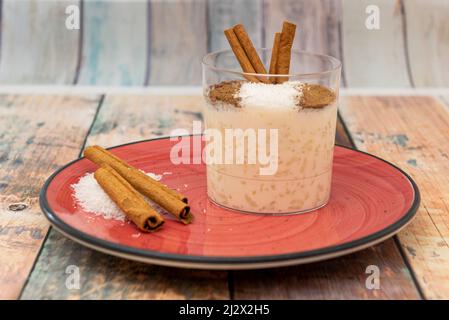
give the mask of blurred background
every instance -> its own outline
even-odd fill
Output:
[[[349,87],[449,87],[449,1],[445,0],[200,0],[101,0],[2,0],[1,5],[0,85],[97,85],[102,86],[201,85],[201,57],[208,52],[229,48],[222,30],[238,23],[244,23],[256,46],[271,47],[274,33],[280,30],[284,19],[297,23],[298,31],[294,48],[332,55],[343,61],[343,85]]]

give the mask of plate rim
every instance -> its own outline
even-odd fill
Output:
[[[143,262],[150,259],[152,263],[181,267],[183,263],[190,267],[221,269],[219,265],[226,265],[226,269],[232,269],[239,266],[250,269],[251,265],[269,264],[271,268],[275,264],[283,266],[301,263],[301,260],[310,260],[302,263],[324,260],[358,251],[385,240],[399,231],[409,223],[416,214],[420,204],[421,198],[418,186],[412,178],[399,167],[375,155],[349,147],[335,144],[335,147],[346,149],[372,157],[385,163],[400,172],[410,183],[414,192],[414,196],[412,204],[408,210],[400,219],[380,230],[361,238],[340,244],[311,250],[273,255],[265,255],[241,257],[210,256],[188,255],[173,253],[167,253],[151,250],[142,249],[111,242],[85,233],[67,224],[53,212],[46,196],[49,186],[56,176],[70,166],[86,158],[81,157],[70,162],[59,168],[46,180],[39,193],[39,203],[44,215],[56,230],[75,241],[96,250],[113,255]],[[140,143],[173,138],[168,136],[141,140],[118,145],[106,149],[108,150]],[[189,137],[194,135],[190,134],[176,137]]]

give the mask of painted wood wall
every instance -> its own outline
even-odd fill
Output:
[[[257,46],[271,46],[274,32],[279,30],[285,18],[298,24],[299,32],[294,44],[296,48],[334,55],[343,61],[343,85],[354,87],[373,86],[380,87],[449,86],[449,1],[445,0],[234,0],[131,0],[127,1],[109,0],[2,0],[1,8],[0,85],[29,84],[121,85],[126,86],[157,85],[199,85],[201,81],[201,58],[206,52],[229,48],[222,30],[238,22],[244,23]],[[72,4],[79,6],[81,14],[81,30],[69,30],[65,27],[66,7]],[[380,10],[380,30],[368,30],[365,25],[367,5],[376,5]]]

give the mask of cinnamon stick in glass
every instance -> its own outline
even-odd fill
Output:
[[[232,50],[238,61],[244,73],[256,73],[256,72],[253,66],[235,33],[233,28],[223,31],[230,45]],[[257,77],[249,75],[243,75],[248,80],[254,82],[259,82],[259,79]]]
[[[267,72],[250,38],[242,24],[238,24],[233,27],[235,34],[239,41],[241,46],[244,50],[248,58],[256,73],[261,74],[266,74]],[[259,81],[266,83],[268,83],[268,78],[264,77],[258,77]]]
[[[293,44],[294,36],[295,38],[296,25],[288,21],[284,21],[282,30],[280,38],[279,51],[276,70],[276,74],[283,74],[287,75],[289,74],[291,55],[291,49]],[[288,77],[277,77],[277,83],[282,83],[288,80]]]
[[[279,50],[280,40],[281,33],[277,32],[275,35],[273,43],[272,51],[271,55],[269,71],[270,74],[276,74],[277,72],[277,63],[279,54]],[[277,77],[270,77],[270,82],[274,84],[277,82]]]

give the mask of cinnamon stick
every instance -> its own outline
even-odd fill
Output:
[[[156,185],[163,190],[170,194],[174,197],[186,203],[188,203],[187,197],[161,183],[158,181],[148,176],[141,171],[133,167],[123,160],[100,146],[95,145],[87,147],[84,151],[84,156],[93,162],[99,165],[106,163],[114,167],[114,162],[122,164],[125,167],[132,171],[137,170],[140,176],[148,178],[147,180],[148,182]]]
[[[192,218],[190,211],[190,207],[187,204],[187,198],[176,191],[171,189],[159,182],[153,179],[140,170],[130,165],[123,160],[115,156],[106,150],[98,146],[88,146],[84,152],[84,156],[88,159],[100,166],[109,165],[115,170],[131,185],[142,194],[146,196],[186,224],[190,222]]]
[[[98,183],[109,196],[125,214],[129,220],[135,223],[138,228],[146,232],[153,231],[163,226],[164,220],[155,209],[151,207],[139,193],[120,175],[111,167],[106,165],[95,171],[94,176]]]
[[[280,40],[281,33],[277,32],[275,35],[273,43],[272,51],[271,55],[269,71],[270,74],[276,74],[277,70],[277,63],[279,54],[279,50]],[[277,82],[277,77],[270,77],[270,82],[274,84]]]
[[[291,55],[291,50],[293,42],[295,35],[296,25],[288,21],[284,21],[282,30],[280,38],[279,50],[276,73],[279,74],[289,74]],[[287,81],[289,77],[278,77],[276,82],[281,83]]]
[[[239,42],[255,71],[260,74],[267,74],[265,67],[262,62],[251,40],[242,24],[236,24],[233,28],[235,34]],[[268,83],[268,79],[265,77],[257,77],[261,82]]]
[[[230,45],[232,50],[238,61],[244,73],[256,73],[256,72],[253,66],[235,33],[234,29],[233,28],[223,31]],[[246,79],[253,82],[259,82],[259,80],[256,76],[245,75]]]

